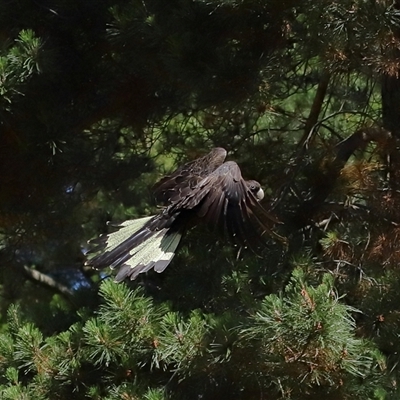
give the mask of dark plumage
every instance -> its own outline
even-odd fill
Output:
[[[127,277],[134,279],[141,273],[153,268],[158,272],[162,272],[171,261],[182,236],[190,223],[201,220],[225,234],[236,244],[248,247],[254,251],[265,243],[262,237],[265,233],[277,236],[271,229],[270,225],[277,222],[259,203],[264,195],[259,183],[253,180],[245,181],[237,164],[232,161],[225,162],[226,152],[224,148],[215,148],[205,156],[183,165],[170,175],[163,178],[155,187],[155,195],[157,200],[164,203],[166,207],[157,215],[132,221],[127,221],[120,225],[120,230],[91,241],[97,245],[91,252],[103,251],[85,263],[96,268],[110,267],[120,269],[115,280],[120,281]]]

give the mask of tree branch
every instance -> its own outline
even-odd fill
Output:
[[[372,141],[379,142],[389,140],[390,134],[387,130],[377,127],[371,127],[358,130],[346,139],[338,143],[335,147],[335,156],[329,164],[324,166],[324,171],[315,171],[321,175],[316,184],[312,189],[313,193],[312,198],[301,205],[289,223],[299,229],[308,225],[314,215],[319,211],[325,200],[334,188],[341,171],[344,167],[351,156],[357,150],[365,148],[368,143]]]
[[[26,276],[31,280],[35,282],[40,284],[45,287],[50,288],[61,294],[69,300],[72,304],[76,305],[74,292],[54,279],[48,275],[41,272],[37,270],[29,268],[28,266],[24,265],[23,270]]]
[[[310,135],[313,131],[313,127],[317,124],[327,90],[329,83],[331,74],[327,71],[323,71],[319,82],[310,112],[305,124],[304,129],[304,133],[303,137],[299,143],[299,146],[304,146],[305,142],[310,140]]]

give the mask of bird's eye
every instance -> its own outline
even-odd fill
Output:
[[[252,184],[250,187],[250,191],[254,194],[258,194],[256,193],[260,190],[260,186],[255,184]]]

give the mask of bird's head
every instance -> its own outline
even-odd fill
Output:
[[[248,180],[250,181],[246,181],[246,184],[250,190],[259,202],[260,201],[264,198],[264,192],[259,183],[260,182],[258,182],[254,180]]]

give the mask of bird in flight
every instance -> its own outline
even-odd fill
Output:
[[[90,241],[95,246],[89,253],[101,252],[85,263],[97,269],[108,267],[119,269],[114,281],[120,282],[126,278],[133,280],[140,274],[148,271],[153,268],[156,272],[163,272],[171,261],[183,235],[191,226],[201,221],[227,235],[235,245],[247,247],[254,251],[266,244],[262,235],[267,234],[283,239],[270,228],[278,221],[258,203],[265,195],[258,181],[243,179],[238,165],[232,161],[225,161],[227,153],[224,148],[214,148],[207,155],[185,164],[170,175],[163,178],[155,185],[154,193],[157,200],[165,205],[161,212],[153,216],[126,221],[118,226],[119,230]]]

